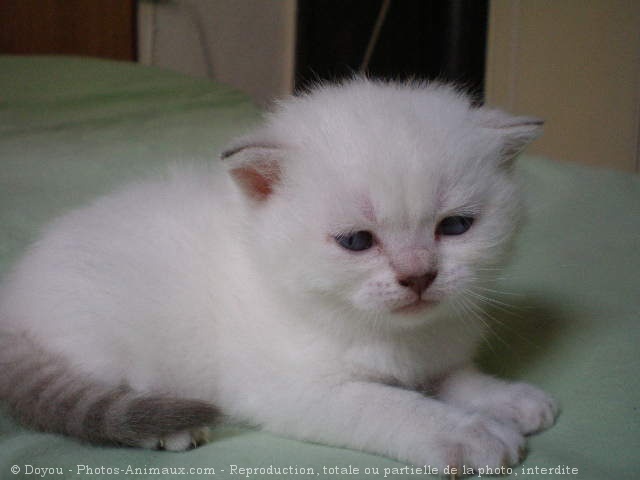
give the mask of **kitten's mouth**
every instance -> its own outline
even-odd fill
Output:
[[[411,303],[398,308],[392,310],[393,313],[410,314],[417,313],[437,305],[438,302],[435,300],[428,300],[418,299]]]

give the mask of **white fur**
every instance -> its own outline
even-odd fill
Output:
[[[29,333],[50,351],[63,355],[82,371],[115,385],[125,382],[137,390],[159,392],[212,402],[231,418],[294,437],[366,450],[422,465],[497,466],[517,462],[524,434],[551,425],[556,407],[546,395],[529,386],[518,389],[474,371],[469,362],[482,327],[475,318],[462,316],[459,298],[480,281],[486,266],[498,263],[513,233],[520,209],[508,162],[538,133],[538,125],[498,112],[472,108],[465,96],[441,85],[396,85],[357,80],[342,86],[326,86],[304,97],[286,100],[259,131],[238,141],[229,157],[206,168],[179,168],[165,177],[133,185],[55,221],[10,275],[0,296],[0,326]],[[224,169],[276,164],[279,174],[267,199],[251,199]],[[394,309],[414,302],[417,295],[398,283],[396,276],[437,268],[438,276],[421,298],[441,303],[416,313],[393,313]],[[344,232],[372,230],[380,242],[372,249],[356,253],[341,248],[332,237]],[[435,238],[434,231],[441,218],[462,213],[477,217],[470,231],[457,237]],[[174,449],[190,442],[177,434]],[[425,396],[419,389],[437,389],[436,397]],[[505,419],[500,405],[510,405]]]

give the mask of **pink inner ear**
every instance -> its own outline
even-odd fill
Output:
[[[275,183],[280,179],[280,171],[277,162],[260,162],[250,166],[245,166],[232,169],[230,173],[239,185],[247,195],[255,200],[264,201],[272,194]]]

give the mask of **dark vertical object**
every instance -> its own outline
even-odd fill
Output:
[[[381,0],[298,0],[298,13],[296,59],[296,88],[303,88],[316,80],[342,78],[356,72],[364,54],[369,36],[381,3]]]
[[[368,69],[370,76],[395,79],[418,78],[449,80],[460,83],[481,98],[484,85],[484,75],[488,0],[392,0]],[[316,79],[339,79],[356,72],[362,60],[381,5],[381,0],[372,1],[352,0],[298,0],[298,30],[296,64],[296,89],[304,88]]]
[[[21,54],[60,54],[81,55],[126,60],[136,60],[136,0],[0,0],[0,53]]]
[[[446,78],[466,84],[477,92],[482,92],[484,88],[484,77],[486,53],[487,11],[488,6],[486,1],[449,0],[447,28],[445,32],[443,63],[443,73]]]

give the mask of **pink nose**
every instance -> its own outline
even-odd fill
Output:
[[[416,294],[420,296],[433,282],[437,276],[438,272],[436,271],[430,271],[423,275],[402,277],[398,278],[398,283],[402,286],[413,290]]]

